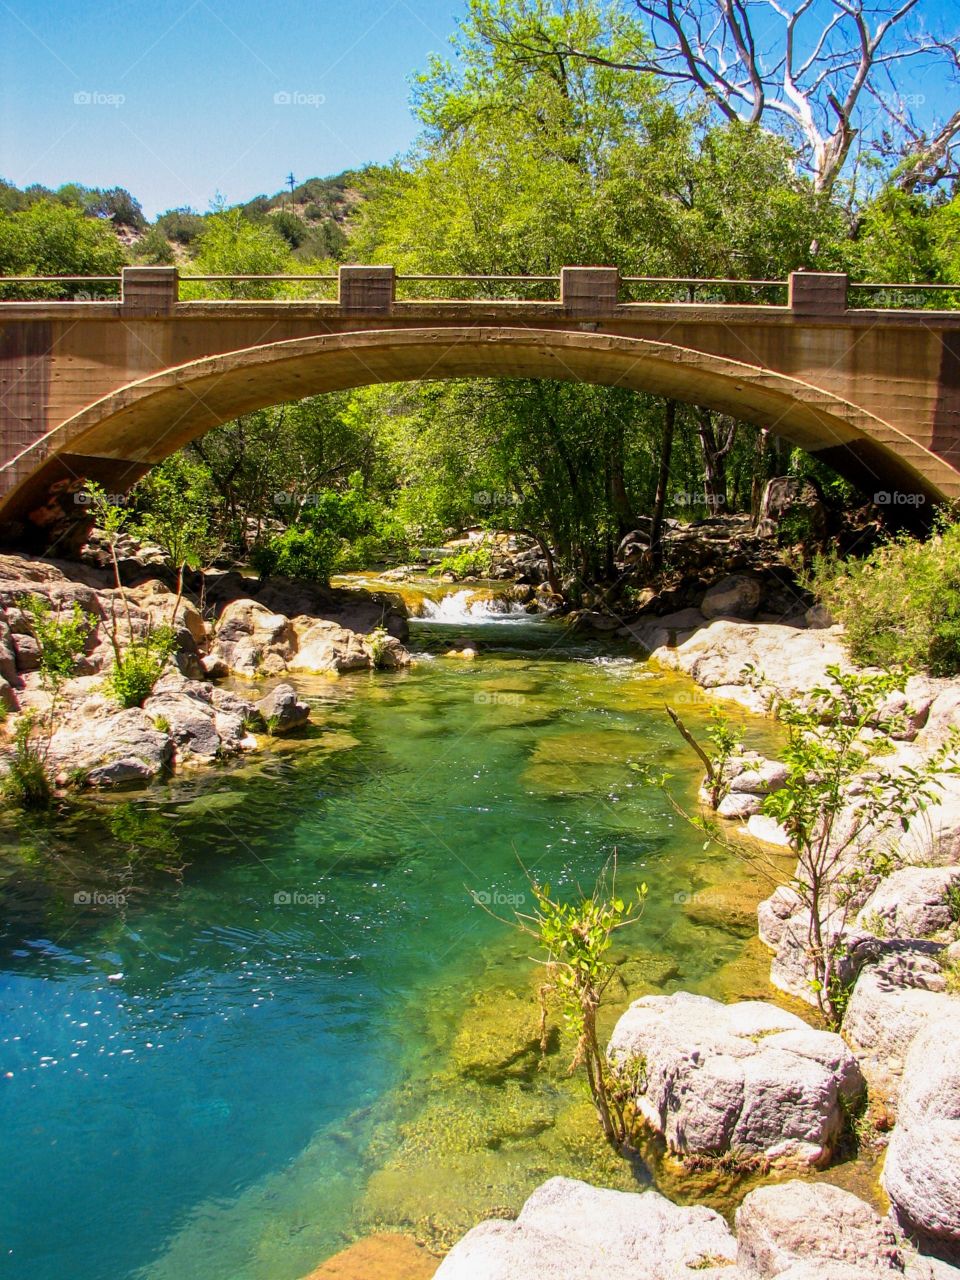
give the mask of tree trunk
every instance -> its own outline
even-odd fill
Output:
[[[711,410],[698,407],[697,414],[698,432],[704,467],[704,494],[709,516],[727,512],[727,492],[726,457],[732,446],[735,433],[735,423],[730,426],[725,439],[721,440]]]
[[[654,571],[658,570],[662,563],[662,531],[670,469],[676,420],[677,402],[669,398],[664,405],[664,423],[660,454],[659,466],[650,537],[651,564]]]

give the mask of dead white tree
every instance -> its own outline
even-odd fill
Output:
[[[901,164],[900,184],[910,188],[952,172],[952,149],[960,138],[960,110],[946,120],[917,125],[915,107],[923,105],[925,94],[907,92],[897,68],[909,62],[915,83],[929,73],[945,76],[958,73],[958,37],[933,37],[923,24],[923,0],[624,0],[641,18],[645,34],[620,56],[563,38],[556,24],[537,20],[537,4],[528,7],[520,23],[507,19],[504,6],[488,5],[478,25],[486,38],[522,59],[583,59],[596,65],[656,75],[706,102],[727,120],[759,125],[787,137],[820,191],[830,192],[846,166],[855,142],[865,133],[882,133]]]

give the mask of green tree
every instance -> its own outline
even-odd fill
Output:
[[[0,275],[85,275],[108,276],[118,275],[124,262],[124,252],[111,227],[103,222],[85,216],[81,209],[43,198],[20,212],[8,213],[0,209]],[[30,287],[29,296],[56,296],[63,293],[72,294],[82,290],[82,284],[63,286],[53,285]],[[0,285],[0,297],[28,296],[25,287]]]

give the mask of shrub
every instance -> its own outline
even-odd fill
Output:
[[[886,668],[901,665],[924,668],[936,675],[951,675],[960,672],[960,524],[950,522],[942,524],[928,541],[922,542],[905,535],[887,542],[862,561],[841,562],[834,556],[817,556],[803,582],[844,626],[846,643],[852,659],[859,664]]]
[[[546,1053],[548,1006],[556,1003],[576,1042],[570,1072],[582,1065],[605,1138],[620,1152],[630,1150],[629,1116],[630,1078],[639,1083],[646,1075],[645,1063],[638,1060],[611,1064],[600,1045],[597,1020],[604,994],[617,969],[608,955],[615,933],[640,918],[647,895],[647,884],[638,884],[634,898],[621,899],[616,892],[616,860],[609,881],[605,869],[589,897],[581,893],[574,902],[564,902],[552,896],[550,886],[529,880],[535,909],[529,914],[515,913],[517,927],[543,949],[544,982],[539,987],[541,1048]],[[483,905],[483,898],[477,893],[474,900]]]
[[[487,546],[482,544],[476,548],[465,550],[451,557],[447,557],[431,569],[430,573],[451,573],[457,580],[472,577],[486,578],[491,572],[493,565],[492,550]]]
[[[35,718],[31,713],[24,713],[16,727],[14,738],[14,749],[2,786],[4,796],[11,804],[24,809],[44,809],[50,805],[53,791],[46,765],[46,752],[37,739]]]
[[[372,665],[376,669],[381,669],[385,666],[389,633],[385,627],[379,626],[366,637],[370,649]]]
[[[251,562],[262,578],[276,575],[327,583],[336,564],[339,550],[339,539],[331,531],[295,525],[255,546],[251,554]]]
[[[175,651],[177,644],[175,631],[169,626],[160,626],[145,636],[132,639],[123,651],[115,653],[115,664],[108,677],[107,681],[111,692],[121,707],[126,708],[141,706],[150,695],[168,660]]]

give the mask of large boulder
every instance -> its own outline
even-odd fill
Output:
[[[934,1280],[929,1263],[918,1257],[893,1224],[881,1218],[874,1209],[851,1193],[827,1183],[796,1180],[757,1188],[746,1197],[736,1213],[737,1269],[743,1276],[763,1280],[788,1276],[813,1280],[826,1280],[833,1276],[845,1280],[845,1272],[837,1267],[851,1268],[851,1279],[866,1280],[871,1277],[906,1276],[913,1280]]]
[[[795,1015],[759,1001],[726,1005],[703,996],[680,992],[670,996],[646,996],[633,1003],[617,1024],[607,1050],[612,1064],[621,1068],[635,1082],[635,1105],[640,1116],[666,1141],[669,1150],[679,1155],[719,1156],[732,1151],[802,1165],[819,1165],[828,1161],[843,1131],[847,1111],[863,1092],[864,1084],[857,1062],[840,1036],[811,1028]]]
[[[214,643],[205,664],[212,674],[229,671],[243,676],[252,677],[284,669],[286,662],[296,649],[296,636],[289,618],[282,614],[272,612],[262,604],[250,599],[231,601],[223,610],[217,624]]]
[[[939,948],[934,944],[892,945],[876,962],[866,965],[860,972],[845,1010],[842,1027],[844,1037],[857,1056],[872,1093],[893,1104],[900,1092],[906,1058],[915,1037],[928,1022],[950,1015],[960,1002],[957,997],[947,993],[944,974],[939,961]]]
[[[345,628],[332,621],[298,616],[294,622],[296,630],[296,653],[287,661],[288,670],[317,673],[332,672],[344,672],[372,667],[371,651],[363,636]]]
[[[704,617],[710,620],[717,618],[733,618],[752,619],[758,611],[761,599],[761,585],[755,578],[740,574],[734,574],[726,577],[709,588],[703,598],[700,607]]]
[[[157,729],[150,714],[139,707],[121,710],[109,706],[104,699],[95,697],[88,700],[68,722],[61,723],[51,739],[48,760],[54,770],[66,775],[82,775],[89,786],[106,786],[148,781],[168,768],[173,757],[173,742],[168,734]]]
[[[951,891],[960,892],[960,866],[944,867],[923,867],[909,866],[894,872],[883,880],[871,895],[860,911],[857,923],[860,928],[877,933],[882,937],[905,938],[926,938],[950,927],[954,919],[950,896]]]
[[[451,1250],[436,1273],[437,1280],[597,1280],[676,1280],[680,1277],[736,1277],[730,1269],[735,1256],[735,1240],[720,1215],[704,1207],[680,1208],[652,1190],[639,1194],[600,1189],[572,1179],[556,1177],[541,1185],[528,1199],[516,1221],[490,1220],[474,1228]]]
[[[843,646],[841,628],[810,630],[782,624],[755,625],[745,621],[719,618],[697,628],[694,618],[698,611],[686,610],[681,614],[641,621],[618,633],[636,640],[658,663],[690,675],[699,685],[761,713],[768,710],[770,687],[787,697],[801,697],[826,680],[826,668],[832,664],[849,671],[850,662]],[[768,688],[756,688],[748,667],[767,678]]]
[[[928,1020],[915,1037],[906,1058],[897,1121],[890,1140],[883,1172],[883,1182],[898,1221],[915,1237],[952,1263],[960,1263],[960,1001],[954,997],[954,1011],[944,1016]]]

